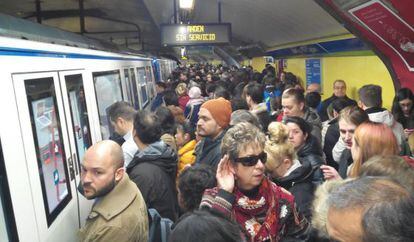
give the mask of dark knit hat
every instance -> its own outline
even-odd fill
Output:
[[[230,101],[220,97],[220,98],[207,101],[205,103],[204,102],[200,108],[204,108],[208,110],[214,119],[218,124],[219,126],[223,128],[227,128],[230,122],[231,112],[232,114],[232,109]]]

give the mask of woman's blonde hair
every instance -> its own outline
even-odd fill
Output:
[[[287,127],[283,123],[277,122],[273,122],[269,124],[268,129],[269,136],[265,144],[265,149],[264,149],[267,154],[267,161],[265,165],[267,170],[271,171],[278,167],[284,159],[288,159],[293,161],[296,157],[294,147],[288,140],[289,135],[289,131]]]
[[[381,123],[369,122],[365,122],[358,126],[355,132],[354,137],[354,141],[359,150],[354,158],[353,166],[350,175],[352,177],[357,177],[361,169],[362,164],[366,161],[372,157],[376,155],[399,155],[399,147],[395,136],[391,128],[386,125]]]
[[[183,96],[187,94],[187,87],[186,83],[179,83],[175,89],[175,93],[176,92],[178,96]]]

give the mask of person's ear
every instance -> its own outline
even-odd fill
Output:
[[[358,100],[357,104],[359,108],[363,109],[363,104],[361,100]]]
[[[228,164],[228,169],[229,169],[231,173],[235,175],[237,170],[236,164],[234,162],[230,162],[230,160]]]
[[[304,102],[300,102],[299,104],[300,110],[304,110],[305,104]]]
[[[119,117],[117,119],[117,124],[123,126],[125,124],[125,120],[123,118]]]
[[[122,179],[125,173],[125,168],[123,167],[119,168],[115,171],[115,181],[118,182]]]
[[[289,159],[285,158],[282,162],[283,162],[283,164],[287,165],[293,162]]]

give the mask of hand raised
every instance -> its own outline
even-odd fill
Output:
[[[218,187],[228,192],[232,193],[234,188],[235,182],[234,169],[231,165],[227,154],[219,162],[217,171],[216,176]]]
[[[338,172],[337,173],[336,169],[330,166],[324,165],[320,166],[321,171],[322,170],[325,180],[336,180],[336,179],[340,180],[342,179]]]

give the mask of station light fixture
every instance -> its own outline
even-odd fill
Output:
[[[196,0],[179,0],[179,6],[181,9],[192,10],[194,7],[194,1]]]

